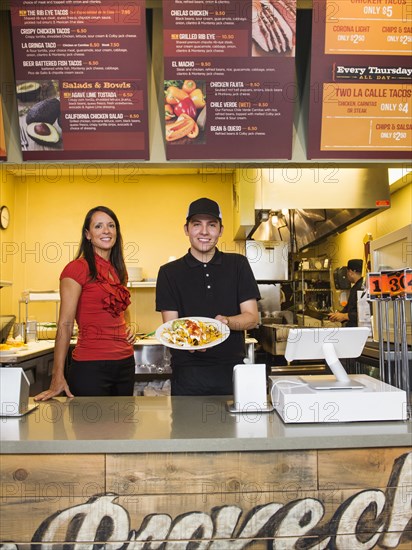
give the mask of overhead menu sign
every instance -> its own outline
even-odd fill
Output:
[[[308,158],[386,158],[409,159],[412,151],[412,126],[411,122],[412,104],[412,0],[313,0],[312,51]]]
[[[113,2],[109,0],[74,0],[60,1],[10,0],[13,36],[16,89],[23,160],[60,159],[148,159],[148,146],[145,1],[139,0]]]
[[[294,58],[295,52],[296,0],[229,0],[224,2],[216,0],[171,0],[163,3],[164,49],[164,108],[166,151],[168,159],[291,159],[293,128],[293,112],[296,95]]]

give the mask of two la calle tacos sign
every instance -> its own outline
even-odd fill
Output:
[[[246,548],[252,541],[264,538],[271,540],[273,549],[292,550],[301,547],[303,537],[310,537],[309,547],[318,550],[328,549],[339,550],[367,550],[375,547],[396,548],[398,544],[412,539],[412,452],[400,456],[394,463],[386,491],[375,489],[362,490],[345,501],[338,507],[328,523],[320,524],[326,510],[320,499],[306,498],[291,501],[285,505],[273,502],[253,508],[242,520],[243,509],[237,506],[229,505],[213,508],[210,514],[196,511],[188,512],[173,518],[167,514],[151,514],[145,517],[138,529],[131,528],[129,512],[116,502],[117,494],[96,495],[87,502],[55,513],[43,521],[34,534],[32,542],[43,543],[35,548],[51,548],[50,543],[61,541],[57,534],[65,532],[65,542],[79,542],[71,548],[85,550],[94,547],[93,542],[114,542],[110,549],[140,550],[196,548],[196,550],[240,550]],[[8,544],[8,548],[17,546]]]

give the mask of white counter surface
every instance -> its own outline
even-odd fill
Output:
[[[55,340],[41,340],[36,342],[31,342],[25,345],[28,347],[20,350],[19,347],[17,353],[4,354],[0,355],[0,365],[15,364],[21,363],[23,361],[34,358],[47,353],[53,352],[55,344]]]
[[[3,454],[58,453],[135,453],[158,452],[212,452],[327,449],[387,447],[407,447],[412,445],[412,421],[334,423],[286,425],[276,413],[229,414],[226,410],[227,397],[160,397],[141,397],[59,398],[40,404],[37,409],[20,418],[0,418],[0,449]]]

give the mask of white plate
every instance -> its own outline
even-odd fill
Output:
[[[213,318],[190,316],[192,317],[185,317],[166,322],[159,327],[158,328],[155,333],[155,337],[165,346],[171,348],[181,350],[197,350],[210,348],[220,344],[226,340],[229,337],[230,331],[229,327],[223,323]],[[206,323],[210,323],[216,326],[217,329],[221,332],[222,336],[212,342],[203,345],[197,346],[185,345],[181,346],[170,342],[163,336],[163,332],[167,329],[170,329],[175,320],[189,319]]]

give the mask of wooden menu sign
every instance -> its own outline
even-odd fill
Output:
[[[364,0],[360,1],[336,0],[313,0],[312,57],[311,74],[308,158],[378,158],[409,159],[412,151],[412,126],[411,122],[412,102],[412,60],[411,56],[412,32],[412,4],[410,0]]]
[[[18,110],[23,160],[56,159],[148,159],[148,145],[145,0],[139,0],[112,2],[108,0],[76,0],[43,2],[10,0]]]
[[[172,0],[163,3],[164,49],[164,85],[165,97],[164,108],[166,151],[167,159],[290,159],[292,150],[293,112],[296,95],[294,58],[295,54],[296,0],[241,0],[215,1]]]

